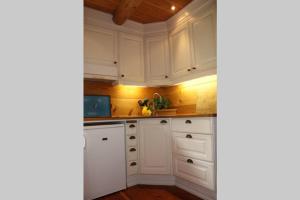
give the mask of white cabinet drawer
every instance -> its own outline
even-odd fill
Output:
[[[127,152],[127,159],[128,161],[137,160],[138,156],[137,152],[137,148],[135,147],[128,147]]]
[[[199,160],[181,156],[175,156],[174,161],[174,171],[175,175],[189,181],[207,188],[214,190],[214,167],[213,163],[209,162],[201,161]]]
[[[127,163],[127,176],[133,175],[138,173],[138,165],[137,161],[131,161]]]
[[[126,125],[126,135],[130,135],[138,133],[137,132],[137,123],[129,123],[127,124]]]
[[[209,161],[213,161],[213,135],[200,134],[196,134],[179,132],[173,132],[173,152],[184,156],[192,157],[197,159]]]
[[[188,132],[196,133],[213,134],[214,132],[213,125],[213,121],[214,121],[212,117],[202,117],[200,118],[182,118],[172,119],[172,129],[173,131]]]
[[[128,135],[126,136],[127,140],[126,143],[127,141],[127,146],[136,146],[137,144],[137,136],[135,135]]]

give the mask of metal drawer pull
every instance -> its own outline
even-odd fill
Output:
[[[192,138],[192,135],[191,134],[187,134],[186,137],[187,138]]]
[[[161,120],[160,123],[162,124],[166,124],[168,122],[165,120]]]
[[[187,159],[187,163],[189,163],[193,164],[193,160],[189,159]]]
[[[186,120],[185,123],[187,124],[191,124],[193,122],[190,120]]]
[[[131,164],[130,162],[130,166],[136,166],[138,164],[136,162],[132,162]]]
[[[132,140],[137,138],[134,136],[130,136],[129,139]]]
[[[134,148],[130,148],[129,152],[130,151],[131,152],[135,152],[137,150]]]
[[[103,141],[107,141],[109,139],[107,138],[102,138]]]
[[[129,127],[130,128],[135,128],[135,125],[134,124],[130,124]]]

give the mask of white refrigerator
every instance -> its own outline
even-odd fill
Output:
[[[84,151],[84,199],[89,200],[93,199],[115,192],[122,190],[126,188],[126,176],[125,143],[125,131],[124,124],[112,124],[106,125],[94,123],[95,124],[85,125],[84,128],[84,136],[85,140]]]

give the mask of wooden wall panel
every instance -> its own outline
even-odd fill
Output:
[[[172,107],[177,109],[177,114],[190,114],[194,113],[213,114],[217,113],[217,81],[216,77],[204,82],[197,82],[190,84],[185,84],[168,87],[145,87],[125,86],[119,85],[113,86],[110,84],[96,81],[92,81],[84,80],[84,95],[111,95],[112,113],[113,116],[136,116],[141,114],[141,110],[137,102],[140,99],[148,98],[152,98],[153,94],[157,92],[157,93],[170,99]]]
[[[153,94],[157,92],[162,95],[166,95],[164,88],[156,87],[144,87],[128,86],[116,85],[114,86],[110,84],[97,81],[93,81],[85,80],[84,83],[84,95],[111,95],[112,112],[112,116],[136,116],[141,114],[141,110],[137,102],[141,99],[148,98],[152,98]]]

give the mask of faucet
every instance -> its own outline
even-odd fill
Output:
[[[161,103],[162,99],[162,98],[160,94],[156,93],[153,94],[153,98],[154,100],[155,96],[158,96],[160,100]],[[156,109],[154,101],[153,102],[153,111],[155,115],[156,113]]]

